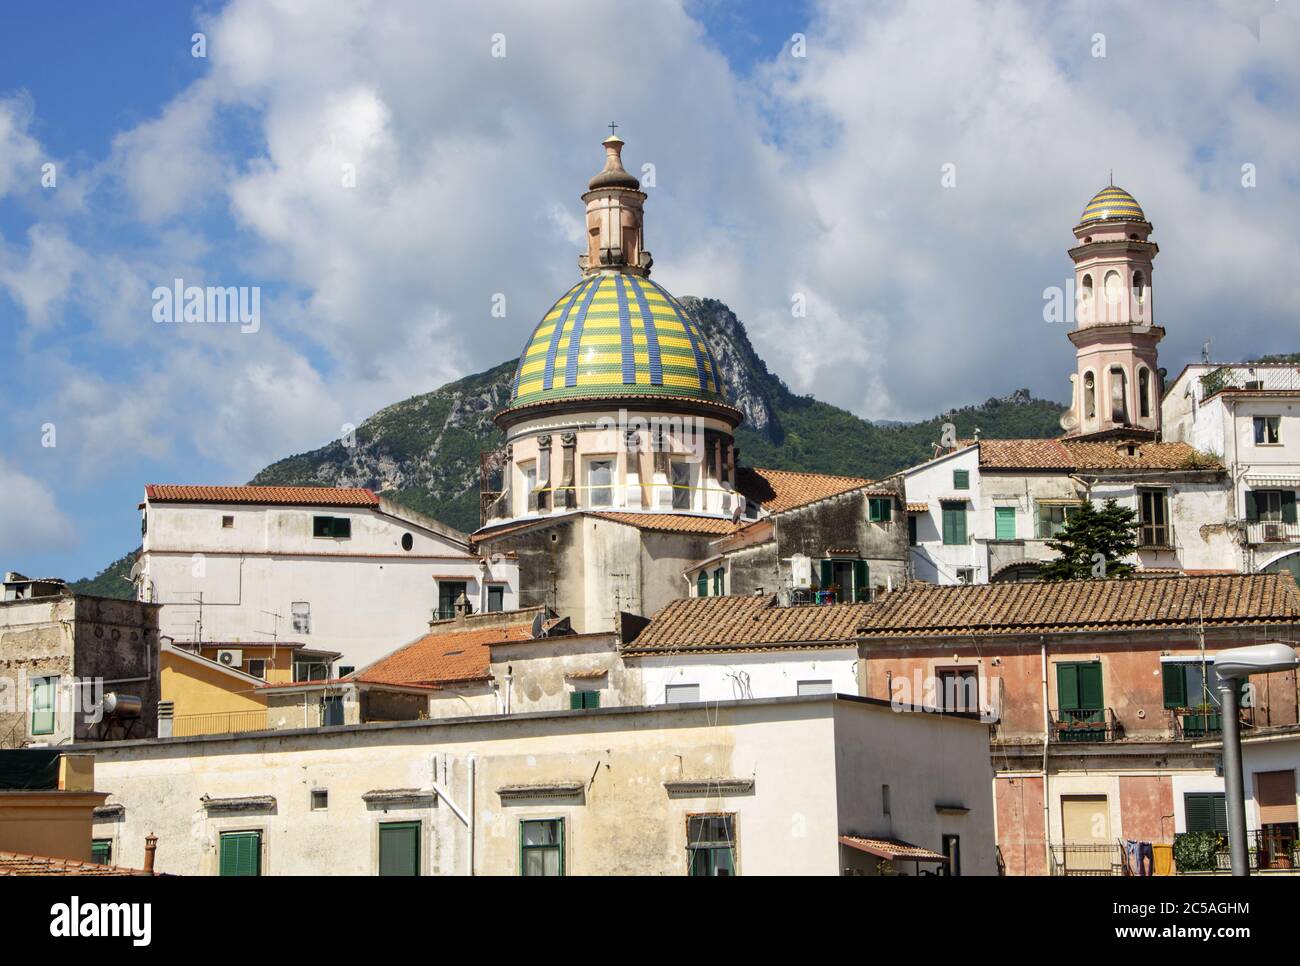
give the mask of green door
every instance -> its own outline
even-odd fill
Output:
[[[965,545],[967,541],[966,516],[966,503],[942,503],[942,524],[943,544],[948,545]]]
[[[261,872],[260,864],[261,852],[261,833],[256,831],[221,833],[220,838],[220,876],[259,876]]]
[[[1101,724],[1104,720],[1104,706],[1102,686],[1102,670],[1100,662],[1072,662],[1057,664],[1058,692],[1058,736],[1060,740],[1087,741],[1104,739],[1104,729],[1090,728],[1088,724]]]
[[[995,507],[995,535],[997,540],[1016,540],[1016,507]]]
[[[379,830],[379,876],[418,876],[420,872],[420,822],[415,822],[381,823]]]

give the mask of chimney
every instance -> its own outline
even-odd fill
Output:
[[[158,839],[156,835],[151,834],[145,837],[145,853],[143,871],[147,873],[153,873],[154,869],[155,856]]]

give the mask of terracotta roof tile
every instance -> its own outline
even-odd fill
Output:
[[[5,851],[0,851],[0,876],[153,876],[155,873],[115,866],[77,860]]]
[[[898,859],[912,861],[947,862],[945,856],[932,850],[911,844],[901,840],[842,835],[839,839],[840,843],[878,857],[889,860]]]
[[[370,489],[296,486],[225,486],[150,484],[145,487],[147,499],[152,502],[300,505],[329,506],[378,506],[381,500]]]
[[[865,604],[836,604],[777,607],[773,596],[735,596],[684,598],[668,603],[624,650],[628,654],[717,649],[761,648],[777,646],[814,646],[829,643],[853,643],[856,626],[862,621]]]
[[[1113,469],[1221,469],[1221,463],[1200,453],[1184,442],[1168,442],[1083,441],[1064,439],[986,439],[979,442],[981,469],[1007,469],[1081,471]],[[1128,445],[1135,446],[1135,454],[1130,456],[1127,452]]]
[[[490,644],[527,640],[532,637],[531,615],[528,620],[516,623],[472,629],[438,629],[395,651],[344,679],[363,683],[405,686],[437,686],[451,683],[484,680],[489,677]]]
[[[727,519],[698,516],[687,514],[618,512],[591,512],[590,516],[633,526],[643,530],[721,535],[728,534],[738,529],[740,525]]]
[[[870,485],[874,481],[864,478],[768,469],[741,467],[737,471],[738,491],[772,513],[778,513]],[[892,490],[882,489],[880,495],[894,495]]]
[[[1204,594],[1203,608],[1206,625],[1251,625],[1300,622],[1300,590],[1289,573],[1214,576],[1006,583],[938,587],[916,582],[867,606],[857,632],[866,638],[982,636],[1077,629],[1145,629],[1196,625],[1199,611],[1198,594]]]

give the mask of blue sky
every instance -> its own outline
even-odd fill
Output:
[[[646,226],[659,280],[675,293],[719,297],[739,313],[765,360],[793,387],[872,418],[918,418],[1027,385],[1039,396],[1065,397],[1071,352],[1063,330],[1042,322],[1043,290],[1067,280],[1071,224],[1110,170],[1145,206],[1162,249],[1153,278],[1164,365],[1175,373],[1211,337],[1218,358],[1300,349],[1293,267],[1300,199],[1300,133],[1293,117],[1300,31],[1292,0],[1170,3],[751,3],[659,0],[636,5],[388,2],[322,6],[235,0],[202,5],[138,4],[7,5],[0,54],[0,424],[0,569],[83,577],[137,544],[136,505],[146,482],[243,482],[273,459],[319,446],[382,406],[509,358],[575,270],[582,184],[599,166],[604,124],[617,119],[630,166],[655,165]],[[180,276],[189,284],[258,287],[263,301],[260,330],[154,323],[151,292]],[[487,312],[496,293],[509,297],[505,320]],[[207,57],[191,56],[194,31],[206,33]],[[940,187],[943,164],[956,165],[956,187]],[[789,313],[795,294],[811,307],[806,319]],[[806,57],[793,57],[792,34],[806,35]],[[44,164],[55,164],[56,186],[41,186]]]

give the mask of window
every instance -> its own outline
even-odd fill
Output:
[[[143,536],[147,534],[147,512],[142,512],[141,517],[141,535]]]
[[[327,695],[322,698],[321,705],[321,720],[323,726],[336,726],[344,724],[344,710],[343,699],[341,695]]]
[[[112,864],[112,839],[92,839],[91,858],[92,863],[108,865]]]
[[[379,866],[378,875],[383,876],[420,876],[420,822],[392,822],[379,824]]]
[[[606,507],[612,505],[612,491],[614,461],[610,459],[594,459],[588,462],[588,502],[589,506]]]
[[[820,561],[820,572],[819,587],[820,591],[833,594],[834,600],[838,602],[869,601],[871,596],[869,566],[866,560],[848,558],[833,558]]]
[[[404,533],[401,538],[401,546],[404,551],[412,551],[414,544],[414,539],[412,533]]]
[[[221,832],[219,839],[219,876],[261,876],[261,855],[262,835],[261,831]]]
[[[351,537],[351,519],[346,517],[317,516],[313,517],[313,537],[336,538],[343,539]]]
[[[707,570],[701,570],[697,578],[696,585],[696,593],[697,597],[707,597],[709,594],[709,579]]]
[[[600,690],[576,690],[569,693],[570,701],[569,706],[571,710],[584,709],[598,709],[600,705]]]
[[[970,471],[963,469],[955,469],[953,472],[953,488],[956,490],[968,490],[970,487]]]
[[[1144,273],[1139,270],[1134,273],[1132,281],[1133,299],[1140,306],[1145,300],[1145,282]]]
[[[467,581],[438,580],[438,619],[449,619],[455,617],[455,606],[458,599],[464,594],[468,602],[467,589]]]
[[[1206,792],[1202,793],[1184,793],[1185,813],[1186,832],[1217,832],[1221,834],[1227,834],[1226,807],[1226,797],[1224,792]]]
[[[1296,490],[1256,490],[1246,492],[1245,496],[1247,521],[1275,524],[1293,524],[1297,523],[1296,498]],[[1265,529],[1262,535],[1263,540],[1281,540],[1288,536],[1280,527],[1275,526]]]
[[[873,497],[868,500],[868,518],[870,522],[889,522],[892,518],[892,506],[893,502],[891,498],[879,498]]]
[[[891,792],[889,784],[882,784],[881,788],[882,808],[882,815],[887,818],[891,816]]]
[[[1172,545],[1168,516],[1167,492],[1164,488],[1154,489],[1138,489],[1139,505],[1139,545],[1147,547],[1168,547]]]
[[[525,507],[527,511],[534,511],[538,509],[537,479],[537,467],[535,462],[530,461],[519,465],[520,472],[522,477],[522,491],[526,499]]]
[[[1126,422],[1128,418],[1127,405],[1127,383],[1125,370],[1118,366],[1110,368],[1111,408],[1111,419],[1115,422]]]
[[[735,875],[734,814],[689,816],[687,820],[688,842],[688,868],[690,876],[731,876]]]
[[[724,591],[725,573],[723,568],[719,567],[713,573],[713,596],[724,596]]]
[[[1280,416],[1258,416],[1253,418],[1254,441],[1256,445],[1278,445],[1280,441]]]
[[[1096,401],[1095,378],[1093,373],[1090,371],[1085,374],[1084,381],[1084,406],[1085,418],[1092,419],[1096,417]]]
[[[1218,693],[1219,679],[1212,662],[1204,664],[1197,659],[1183,662],[1162,661],[1162,683],[1164,707],[1170,709],[1200,707],[1207,704],[1218,708],[1220,698]]]
[[[936,673],[936,684],[938,688],[935,705],[941,710],[951,712],[979,712],[979,689],[977,668],[972,667],[938,669]]]
[[[832,682],[829,678],[824,680],[803,680],[797,682],[797,694],[801,696],[810,695],[828,695],[833,693]]]
[[[56,721],[56,695],[58,676],[31,678],[31,735],[36,736],[54,734]]]
[[[975,569],[971,567],[958,567],[955,572],[956,579],[958,583],[967,585],[975,583]]]
[[[908,542],[909,546],[918,546],[918,520],[916,516],[908,514]]]
[[[948,876],[961,876],[959,835],[953,834],[942,834],[942,850],[947,860],[946,864],[941,867],[941,874]]]
[[[1065,662],[1057,664],[1057,679],[1058,721],[1073,727],[1080,724],[1104,722],[1102,675],[1102,666],[1100,662]],[[1071,737],[1083,740],[1097,737],[1090,728],[1079,732],[1071,733]]]
[[[967,504],[963,502],[943,502],[942,507],[942,526],[943,544],[948,545],[965,545],[967,541],[967,528],[966,524]]]
[[[1149,417],[1151,409],[1150,402],[1150,373],[1148,369],[1142,368],[1139,372],[1139,382],[1138,386],[1139,400],[1139,409],[1141,417]]]
[[[665,686],[665,702],[669,704],[696,703],[700,702],[700,685],[695,683],[688,684],[670,684]]]
[[[564,823],[562,819],[526,820],[520,822],[520,874],[524,876],[563,876],[565,871],[564,854]]]
[[[300,658],[293,662],[293,682],[319,681],[328,680],[331,676],[330,666],[329,662],[313,658]]]
[[[505,585],[493,584],[487,586],[487,611],[491,613],[502,612],[504,609],[504,603]]]
[[[1016,507],[995,507],[995,539],[1000,540],[1016,540]]]
[[[313,811],[328,810],[328,789],[312,789],[310,799],[310,806]]]
[[[297,634],[311,634],[311,627],[310,606],[309,602],[300,601],[291,603],[291,619],[293,632]]]
[[[693,499],[691,465],[688,461],[671,461],[672,503],[672,509],[687,510],[692,509]]]
[[[248,659],[246,663],[247,667],[247,673],[254,677],[265,679],[266,675],[266,659]]]
[[[221,519],[221,526],[225,529],[230,529],[234,527],[234,515],[223,515]]]
[[[1038,507],[1038,538],[1043,539],[1053,538],[1063,530],[1067,522],[1079,509],[1079,504],[1062,504],[1040,503]]]

